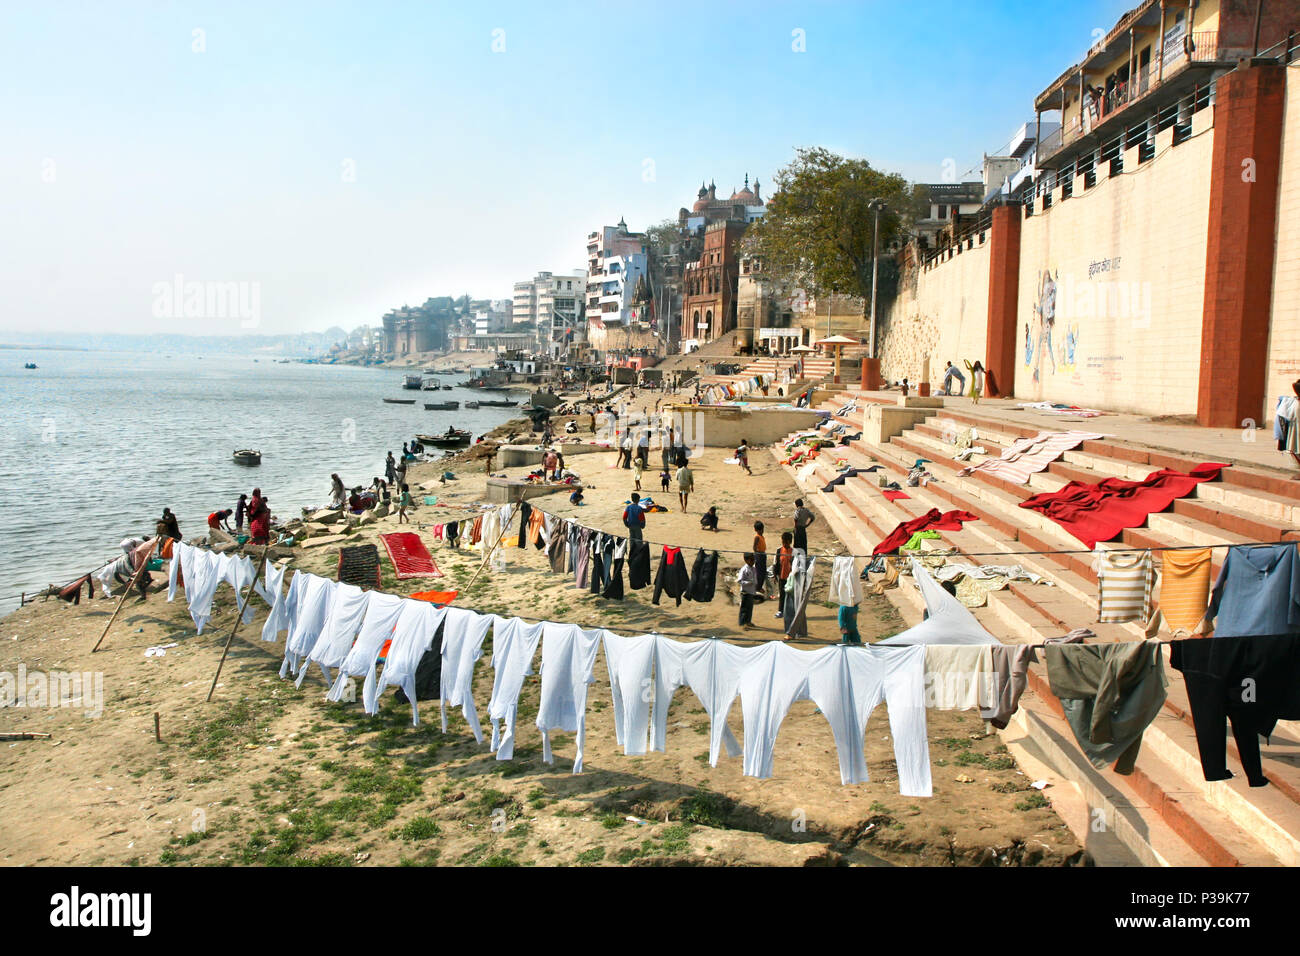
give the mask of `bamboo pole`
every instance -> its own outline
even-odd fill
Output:
[[[118,604],[106,625],[99,639],[92,649],[92,653],[96,652],[99,648],[125,603],[126,599],[134,589],[148,566],[149,559],[145,558],[137,569],[129,585],[127,585]]]
[[[270,546],[269,542],[264,548],[248,590],[238,605],[234,622],[225,643],[220,661],[207,696],[206,701],[210,701],[214,692],[230,646],[241,622],[243,614],[253,594],[257,580],[261,576],[268,554]]]

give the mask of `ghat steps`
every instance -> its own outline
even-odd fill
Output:
[[[1049,429],[1106,432],[1106,418],[1053,422],[1041,428],[1028,427],[964,402],[957,409],[944,409],[877,447],[861,440],[819,453],[814,472],[803,483],[806,495],[854,554],[866,554],[898,524],[935,508],[968,510],[981,517],[936,541],[974,564],[1018,563],[1056,585],[1016,583],[989,595],[988,605],[974,613],[991,632],[1007,643],[1035,643],[1078,627],[1091,627],[1099,640],[1132,641],[1143,637],[1138,625],[1096,623],[1096,578],[1087,549],[1052,520],[1018,506],[1027,496],[1058,489],[1070,480],[1094,482],[1107,477],[1142,478],[1159,467],[1187,468],[1216,456],[1172,452],[1131,440],[1087,441],[1020,486],[980,472],[964,478],[957,473],[969,463],[953,460],[952,429],[974,427],[980,444],[994,457],[1015,440]],[[1153,865],[1300,865],[1300,728],[1284,722],[1261,750],[1269,787],[1249,788],[1234,743],[1224,727],[1233,781],[1207,782],[1203,778],[1182,675],[1167,666],[1168,696],[1163,712],[1146,731],[1135,772],[1127,777],[1094,769],[1083,757],[1048,685],[1044,664],[1033,665],[1019,715],[1001,736],[1023,766],[1060,783],[1047,794],[1099,862]],[[1286,476],[1266,469],[1234,466],[1111,544],[1133,548],[1300,540],[1300,503]],[[828,493],[821,490],[836,474],[836,457],[857,468],[878,464],[911,497],[893,503],[881,495],[875,472],[852,477]],[[886,594],[910,622],[919,618],[924,605],[909,576]],[[833,414],[848,398],[880,403],[890,399],[849,389],[822,406],[854,433],[863,429],[862,410],[841,418]],[[907,488],[902,479],[918,457],[936,478],[927,487]],[[1214,549],[1215,574],[1227,548]]]

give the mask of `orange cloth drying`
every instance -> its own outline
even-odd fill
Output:
[[[430,590],[430,591],[413,592],[408,596],[412,599],[426,601],[441,605],[446,605],[452,603],[459,593],[455,590],[447,591]]]
[[[1204,617],[1208,604],[1212,558],[1212,549],[1206,548],[1196,550],[1164,551],[1162,559],[1163,563],[1159,601],[1160,610],[1170,631],[1192,633]]]
[[[544,514],[539,510],[534,507],[529,516],[527,531],[527,541],[535,547],[538,547],[541,539],[541,535],[544,525]]]

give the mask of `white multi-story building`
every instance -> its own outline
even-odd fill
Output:
[[[587,276],[581,272],[556,274],[549,272],[539,272],[533,279],[514,283],[513,324],[535,324],[540,342],[549,343],[549,353],[555,355],[563,353],[565,344],[581,338],[580,323],[584,312],[587,289]]]
[[[621,219],[617,226],[608,226],[589,234],[587,244],[588,266],[586,298],[586,319],[592,325],[626,324],[640,318],[633,301],[639,280],[647,273],[647,248],[645,235],[641,233],[629,233],[625,222]]]

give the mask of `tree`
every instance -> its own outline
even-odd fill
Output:
[[[879,248],[884,250],[910,218],[913,202],[910,189],[904,177],[875,169],[865,160],[845,158],[819,147],[797,149],[795,159],[776,173],[776,188],[768,202],[765,215],[750,227],[741,243],[741,252],[762,258],[764,269],[775,277],[793,282],[815,295],[840,294],[858,296],[869,303],[871,288],[874,212],[868,206],[877,197],[888,205],[880,216]]]

